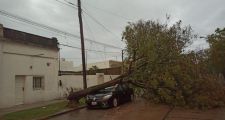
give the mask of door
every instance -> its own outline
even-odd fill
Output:
[[[18,105],[25,103],[24,102],[24,91],[25,87],[24,89],[25,76],[16,76],[15,79],[15,104]]]

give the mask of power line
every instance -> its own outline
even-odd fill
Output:
[[[91,7],[106,13],[112,15],[116,17],[122,18],[122,19],[130,21],[132,19],[129,19],[121,15],[119,15],[113,12],[100,8],[93,6],[87,3],[87,5]]]
[[[78,8],[73,5],[69,4],[68,4],[59,0],[55,0],[55,1],[65,5],[71,7],[76,8],[76,9]],[[64,0],[64,1],[65,1],[66,0]]]
[[[93,31],[92,32],[91,28],[88,23],[86,19],[84,18],[86,17],[83,17],[85,24],[86,22],[87,28],[90,32],[93,37],[94,41],[95,39],[95,37]]]
[[[108,32],[117,37],[120,39],[120,38],[106,27],[94,17],[91,15],[87,13],[87,9],[85,9],[85,12],[83,9],[84,13],[85,13],[95,22]],[[67,1],[67,0],[63,0],[69,4],[77,7],[78,6],[73,3]],[[84,8],[84,7],[83,6],[83,8]]]
[[[19,21],[24,22],[31,25],[35,26],[51,31],[61,34],[62,34],[66,36],[70,36],[74,38],[78,38],[79,40],[80,36],[72,34],[73,33],[69,33],[55,28],[39,23],[35,22],[31,20],[29,20],[25,18],[12,14],[3,10],[0,10],[0,14],[9,18],[14,19]],[[110,45],[105,43],[99,42],[86,38],[85,39],[86,41],[97,44],[105,46],[112,48],[118,49],[122,49],[122,48],[112,45]]]
[[[66,0],[63,0],[66,2],[71,5],[78,7],[78,5],[76,5],[76,4]]]
[[[106,13],[114,16],[128,21],[132,20],[123,16],[110,11],[100,8],[99,8],[95,6],[89,5],[91,4],[86,3],[87,5],[91,7]],[[73,3],[66,0],[64,0],[66,3],[63,2],[58,0],[54,0],[56,1],[66,5],[70,7],[77,8],[77,5]],[[69,4],[66,4],[67,3]]]
[[[84,13],[88,16],[95,22],[108,32],[115,36],[119,38],[119,37],[106,27],[104,26],[106,25],[104,25],[100,22],[94,17],[88,13],[87,14],[87,10],[85,10]]]
[[[112,53],[119,54],[121,53],[119,52],[109,52],[96,50],[86,49],[84,50],[93,52],[104,53],[111,53],[114,54]],[[82,48],[78,47],[65,44],[59,44],[59,45],[72,48],[77,49],[81,50],[80,49]]]

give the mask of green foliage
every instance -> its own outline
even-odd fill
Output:
[[[225,101],[224,90],[224,85],[223,80],[219,78],[217,74],[213,74],[210,70],[209,50],[204,50],[196,52],[184,52],[185,48],[190,45],[192,39],[196,37],[196,35],[193,35],[191,27],[189,26],[182,27],[181,21],[178,22],[170,27],[166,24],[162,24],[156,21],[143,21],[141,20],[136,23],[129,23],[124,32],[123,33],[123,38],[127,46],[126,51],[128,54],[127,61],[124,63],[130,63],[130,64],[126,64],[128,68],[127,69],[131,69],[135,72],[128,78],[134,82],[137,86],[141,86],[144,88],[143,92],[138,92],[140,95],[149,100],[158,103],[164,103],[172,105],[181,106],[189,106],[203,108],[214,107],[223,105]],[[129,68],[129,65],[133,66]]]
[[[208,36],[208,40],[210,47],[210,56],[211,68],[212,68],[214,72],[221,73],[225,76],[225,27],[224,29],[220,29],[218,28],[215,32],[215,33]]]
[[[85,105],[86,103],[86,102],[85,98],[81,98],[79,101],[79,105]]]
[[[99,68],[96,66],[92,66],[89,70],[90,75],[91,74],[95,74],[99,72]]]

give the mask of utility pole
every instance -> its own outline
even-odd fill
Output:
[[[122,75],[124,72],[124,48],[122,51]]]
[[[58,76],[61,76],[61,62],[60,53],[61,49],[60,51],[61,48],[59,48],[59,59],[58,57],[59,63],[59,67]]]
[[[83,88],[86,89],[87,87],[86,73],[86,69],[85,56],[85,49],[84,42],[83,29],[82,14],[81,4],[81,0],[78,0],[78,14],[80,26],[80,32],[81,42],[81,46],[82,60],[83,74]]]
[[[88,52],[86,49],[85,54],[86,56],[85,61],[87,65]],[[86,71],[88,68],[87,67],[89,66],[86,65]]]

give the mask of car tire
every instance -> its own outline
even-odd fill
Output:
[[[115,107],[119,106],[118,105],[118,99],[117,98],[113,98],[112,102],[112,106]]]

